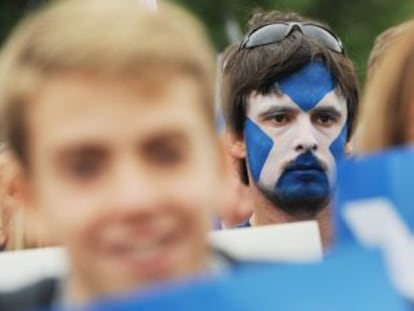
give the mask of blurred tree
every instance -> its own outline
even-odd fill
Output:
[[[329,24],[342,39],[348,53],[355,62],[362,81],[365,76],[365,64],[375,36],[390,26],[400,23],[411,17],[414,11],[414,1],[398,0],[282,0],[171,0],[188,8],[203,20],[207,27],[218,51],[223,50],[230,42],[230,36],[233,40],[245,32],[246,22],[254,9],[259,8],[267,10],[272,9],[293,10],[307,16],[321,20]],[[49,0],[0,0],[0,43],[3,42],[9,32],[18,19],[25,13]]]
[[[6,0],[2,1],[0,1],[0,42],[4,41],[8,33],[17,19],[20,17],[20,4],[18,1]]]
[[[222,1],[200,0],[174,0],[187,7],[203,19],[209,30],[213,40],[218,50],[222,50],[229,42],[225,26],[227,20],[232,19],[236,21],[244,34],[247,20],[255,8],[270,9],[293,10],[310,17],[326,22],[342,39],[349,55],[355,61],[361,80],[365,79],[365,65],[375,37],[381,32],[387,28],[411,18],[414,12],[414,1],[400,0],[362,0],[358,1],[342,0],[228,0]]]
[[[19,19],[26,13],[32,10],[37,8],[43,4],[47,2],[47,0],[0,0],[0,44],[4,42],[8,34]]]
[[[311,16],[315,17],[327,22],[340,36],[344,43],[348,53],[355,62],[362,80],[365,78],[365,72],[366,62],[374,41],[377,35],[389,27],[400,23],[413,17],[414,9],[414,1],[398,0],[366,0],[360,1],[338,0],[334,1],[330,0],[318,0],[316,5],[307,12]]]

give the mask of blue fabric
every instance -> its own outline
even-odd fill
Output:
[[[140,310],[198,310],[202,311],[237,310],[277,310],[356,311],[409,310],[408,302],[401,298],[392,288],[388,277],[385,272],[382,260],[378,253],[354,247],[338,252],[322,263],[303,265],[271,264],[242,264],[230,273],[210,280],[202,280],[189,284],[172,287],[165,291],[146,296],[132,296],[122,301],[111,302],[107,301],[97,304],[87,310],[100,311],[117,310],[121,311]]]
[[[335,200],[335,223],[337,239],[340,243],[357,242],[353,234],[348,227],[344,220],[343,216],[347,203],[365,199],[382,198],[387,198],[395,206],[395,211],[412,233],[414,232],[414,210],[413,206],[414,198],[413,184],[414,168],[414,150],[411,148],[399,148],[382,153],[356,158],[349,159],[339,162],[337,176],[337,192]]]

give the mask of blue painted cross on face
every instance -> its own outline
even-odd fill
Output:
[[[275,83],[275,91],[265,95],[254,92],[249,96],[247,108],[247,117],[245,123],[245,141],[247,149],[247,163],[250,178],[266,197],[272,201],[280,208],[294,214],[304,207],[314,214],[328,202],[333,185],[335,166],[335,160],[343,156],[346,142],[347,130],[346,124],[347,114],[346,100],[338,93],[331,73],[322,62],[316,61],[307,64],[297,71],[283,78]]]

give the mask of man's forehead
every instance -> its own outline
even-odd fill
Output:
[[[307,64],[295,72],[284,77],[275,83],[279,91],[285,94],[303,110],[308,111],[315,107],[327,94],[334,90],[336,86],[332,74],[322,62],[318,61],[314,61]]]
[[[252,93],[248,100],[247,111],[247,115],[253,117],[274,109],[285,109],[303,111],[306,113],[310,113],[316,109],[326,108],[327,109],[334,109],[342,113],[346,114],[347,109],[346,100],[335,88],[328,93],[317,103],[308,111],[304,111],[302,107],[295,102],[287,95],[283,93],[278,94],[276,93],[272,93],[267,95],[263,95],[256,92]]]
[[[264,111],[270,108],[278,107],[295,108],[306,112],[310,112],[314,109],[324,107],[332,107],[337,109],[346,113],[347,109],[347,101],[338,86],[334,81],[334,77],[325,64],[320,61],[314,61],[306,64],[295,72],[284,77],[275,83],[275,87],[278,91],[265,94],[261,94],[256,91],[251,92],[248,98],[246,110],[248,115],[254,115]]]

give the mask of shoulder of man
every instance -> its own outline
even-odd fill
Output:
[[[57,293],[58,281],[57,279],[47,278],[22,288],[15,291],[5,292],[0,292],[0,310],[26,311],[36,309],[34,308],[48,307],[52,304]]]

